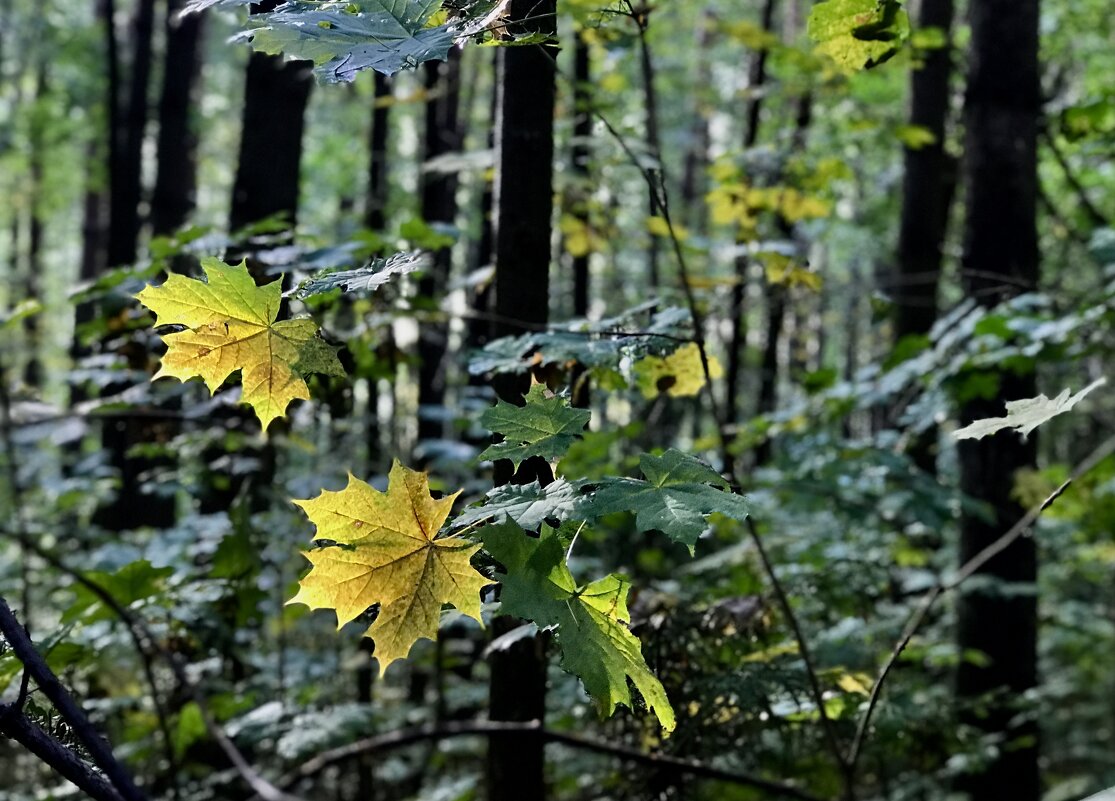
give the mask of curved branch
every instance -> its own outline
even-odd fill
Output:
[[[87,765],[80,757],[34,724],[13,705],[0,706],[0,734],[17,742],[94,801],[122,801],[122,797],[111,784]]]
[[[860,757],[869,730],[871,719],[880,699],[883,686],[897,661],[921,626],[934,604],[942,594],[959,586],[990,560],[1027,533],[1043,512],[1051,506],[1073,483],[1115,452],[1115,435],[1103,442],[1073,470],[1069,478],[1058,487],[1041,503],[1033,507],[1003,535],[976,554],[956,571],[951,578],[940,580],[925,596],[910,616],[897,643],[888,655],[871,689],[865,709],[846,759],[853,770]]]
[[[544,728],[540,721],[512,722],[479,720],[463,722],[454,722],[403,729],[367,738],[321,753],[281,779],[278,785],[287,791],[299,782],[313,777],[330,766],[367,754],[391,750],[424,741],[446,739],[463,736],[535,736],[549,742],[616,757],[621,760],[633,762],[692,776],[752,787],[776,796],[806,801],[823,800],[793,786],[751,775],[721,769],[699,762],[643,751],[564,732]]]
[[[70,726],[87,751],[94,762],[103,772],[125,801],[145,801],[145,796],[136,785],[131,775],[116,759],[108,744],[51,670],[36,649],[4,599],[0,596],[0,632],[8,643],[14,654],[46,697]]]

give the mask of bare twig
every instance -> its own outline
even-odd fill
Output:
[[[464,722],[448,722],[437,725],[403,729],[364,739],[321,753],[284,777],[279,784],[285,789],[290,789],[299,782],[311,778],[331,766],[362,755],[390,750],[429,740],[440,740],[464,736],[537,736],[546,741],[616,757],[622,760],[640,763],[694,776],[757,788],[772,795],[804,801],[821,801],[816,797],[796,787],[748,774],[724,770],[702,763],[643,751],[564,732],[544,728],[540,721],[512,722],[479,720]]]
[[[809,646],[786,593],[779,579],[751,516],[746,517],[747,527],[763,568],[792,631],[805,667],[813,700],[817,708],[828,745],[841,770],[847,774],[848,765],[844,757],[844,750],[837,735],[834,724],[827,711],[818,673]]]
[[[869,695],[866,707],[860,721],[846,760],[853,771],[862,753],[863,746],[870,728],[871,719],[880,699],[883,686],[895,665],[926,618],[930,610],[942,594],[961,585],[989,561],[1027,533],[1042,513],[1056,501],[1073,482],[1092,470],[1096,465],[1115,452],[1115,437],[1110,437],[1102,443],[1074,469],[1069,478],[1040,503],[1033,507],[1004,534],[972,557],[950,577],[941,579],[925,596],[909,617],[901,635],[880,669]]]

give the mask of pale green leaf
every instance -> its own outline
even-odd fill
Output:
[[[1052,400],[1043,394],[1033,398],[1006,402],[1006,417],[990,418],[976,421],[954,432],[956,439],[980,439],[1004,429],[1012,429],[1025,437],[1040,425],[1054,417],[1069,411],[1081,400],[1094,389],[1106,383],[1106,378],[1100,378],[1073,396],[1068,387]]]

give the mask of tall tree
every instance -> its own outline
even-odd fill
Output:
[[[497,175],[494,193],[495,229],[495,335],[516,334],[548,320],[552,217],[553,129],[555,90],[555,49],[549,45],[501,48],[498,62],[496,143]],[[494,720],[524,721],[545,718],[545,668],[540,637],[522,638],[507,648],[492,653],[490,681],[490,717]],[[543,743],[540,737],[525,735],[512,738],[491,738],[488,759],[489,796],[492,801],[544,798]],[[553,36],[556,32],[556,0],[511,0],[508,25],[514,34]],[[514,478],[505,470],[497,470],[496,482],[544,480],[545,465],[531,465],[527,460]],[[498,382],[496,390],[506,401],[521,404],[525,381]],[[495,628],[498,633],[517,624],[504,618]]]
[[[579,29],[574,46],[573,87],[574,120],[571,153],[571,167],[576,183],[572,192],[571,212],[581,225],[587,228],[590,224],[589,210],[590,198],[591,153],[590,142],[593,126],[592,105],[593,101],[591,80],[592,74],[591,51],[583,31]],[[573,314],[580,318],[588,315],[590,292],[590,252],[586,249],[573,256]]]
[[[730,297],[730,332],[725,379],[724,421],[719,421],[724,428],[724,447],[721,456],[725,473],[731,474],[735,467],[735,457],[728,446],[730,439],[728,434],[740,411],[739,394],[747,332],[746,308],[745,303],[748,284],[748,273],[751,261],[742,251],[734,260],[735,278]],[[756,146],[760,129],[763,95],[767,74],[768,47],[759,47],[752,55],[748,70],[748,98],[744,108],[743,146],[745,152]],[[765,0],[759,17],[762,30],[768,33],[773,30],[775,0]]]
[[[892,294],[895,303],[894,334],[896,342],[907,336],[928,334],[937,317],[937,294],[947,222],[956,182],[956,161],[945,151],[953,52],[950,45],[925,51],[911,75],[910,124],[924,129],[933,135],[933,142],[905,148],[905,170],[899,234],[897,266],[893,279],[895,286]],[[918,22],[920,28],[937,28],[948,38],[953,19],[953,0],[922,0]],[[935,433],[920,438],[911,448],[911,456],[919,467],[930,472],[935,472],[936,456],[932,443]]]
[[[375,71],[369,136],[368,171],[364,210],[364,227],[381,234],[386,227],[389,192],[389,149],[390,112],[393,90],[392,78]],[[366,379],[368,396],[365,439],[368,447],[369,463],[373,464],[381,449],[381,429],[378,412],[379,378],[373,374]],[[386,347],[392,349],[390,330],[388,326]]]
[[[971,43],[965,104],[965,155],[966,213],[963,263],[966,294],[989,306],[1022,287],[1035,287],[1040,275],[1035,217],[1037,196],[1036,141],[1040,114],[1038,0],[973,0],[970,7]],[[974,650],[986,654],[986,662],[962,661],[957,678],[958,703],[963,721],[1000,740],[993,754],[967,777],[962,787],[974,799],[1009,798],[1013,801],[1035,801],[1041,796],[1036,721],[1014,706],[1037,680],[1036,551],[1034,539],[1021,537],[981,568],[985,581],[968,586],[958,601],[958,643],[962,654]],[[996,539],[1021,517],[1022,510],[1012,494],[1017,471],[1035,464],[1035,437],[1023,440],[1012,433],[1001,432],[982,440],[962,440],[959,449],[961,491],[992,509],[991,519],[965,509],[961,524],[960,559],[962,563]],[[968,400],[960,408],[961,423],[1001,415],[1004,401],[1035,396],[1035,375],[1003,370],[987,375],[999,385],[994,397]]]
[[[423,157],[427,161],[461,148],[459,110],[461,75],[461,51],[453,47],[446,62],[431,61],[424,64],[427,95]],[[443,416],[434,408],[443,406],[446,386],[445,358],[448,341],[448,326],[442,322],[423,325],[420,332],[418,390],[419,409],[418,428],[419,439],[444,436]],[[453,224],[457,213],[457,173],[439,170],[423,169],[422,177],[421,216],[426,223]],[[448,284],[451,265],[451,249],[443,246],[434,255],[433,265],[419,283],[419,293],[426,299],[441,298]]]
[[[168,234],[185,224],[196,203],[197,151],[197,127],[192,119],[196,87],[201,68],[200,47],[204,28],[205,12],[181,16],[184,0],[168,0],[165,24],[165,51],[162,89],[158,111],[159,125],[156,154],[157,164],[155,184],[151,200],[151,221],[153,234]]]
[[[230,213],[230,229],[234,231],[274,215],[282,215],[292,228],[296,221],[299,199],[304,115],[313,83],[311,62],[297,60],[287,61],[280,55],[270,55],[254,50],[249,59],[246,77],[239,153]],[[271,12],[280,4],[280,0],[252,4],[252,14]]]
[[[108,246],[108,265],[114,266],[132,263],[136,258],[141,222],[139,207],[142,189],[142,151],[148,115],[148,92],[151,67],[155,0],[137,0],[131,23],[131,51],[128,80],[128,95],[125,104],[120,96],[121,87],[110,78],[110,102],[118,109],[109,115],[110,124],[115,124],[116,148],[110,148],[110,212]],[[114,60],[116,55],[110,54],[109,58]]]

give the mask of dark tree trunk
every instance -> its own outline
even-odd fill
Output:
[[[555,78],[554,49],[549,47],[513,47],[500,49],[496,129],[497,175],[494,201],[496,217],[495,333],[500,336],[522,332],[522,325],[546,323],[548,317],[551,246],[553,133]],[[491,656],[490,717],[494,720],[543,720],[545,711],[545,664],[539,638],[526,638]],[[537,737],[493,738],[488,747],[488,788],[491,801],[541,800],[545,797],[543,740]],[[556,0],[511,0],[510,24],[520,32],[555,33]],[[495,387],[508,401],[521,403],[522,382],[509,381]],[[506,618],[493,627],[497,634],[516,624]],[[525,462],[519,473],[529,468]]]
[[[389,167],[388,150],[390,115],[390,100],[392,96],[392,79],[378,72],[374,72],[374,94],[369,141],[369,162],[368,181],[365,205],[364,225],[373,231],[382,232],[386,225],[386,214],[389,192],[388,171]]]
[[[1038,0],[973,0],[971,7],[971,51],[965,107],[966,216],[963,259],[965,292],[987,306],[1018,290],[1018,286],[1035,287],[1040,276],[1035,218],[1037,193],[1036,140],[1040,113]],[[1037,681],[1036,550],[1033,538],[1021,537],[993,559],[979,573],[999,586],[982,582],[967,589],[958,600],[958,643],[962,654],[974,649],[986,655],[987,665],[962,662],[957,675],[957,699],[962,719],[978,729],[1003,738],[996,754],[962,781],[961,788],[977,800],[1009,798],[1015,801],[1037,801],[1041,796],[1036,720],[1016,707]],[[1023,441],[1013,433],[1001,432],[989,438],[960,442],[961,490],[994,510],[993,522],[968,513],[962,517],[960,557],[962,563],[1005,532],[1024,512],[1011,496],[1017,470],[1035,465],[1035,437]],[[1004,401],[1035,396],[1035,376],[998,372],[999,390],[993,399],[969,401],[960,410],[961,423],[1002,414]],[[996,689],[1004,694],[984,707],[976,700]]]
[[[571,158],[575,184],[572,197],[572,215],[584,226],[590,226],[589,216],[591,161],[590,141],[593,129],[591,71],[591,57],[589,45],[579,31],[574,48],[573,96],[574,114],[573,138]],[[573,314],[577,317],[586,317],[589,309],[590,288],[589,253],[582,253],[573,257]]]
[[[735,457],[728,446],[732,429],[739,413],[739,393],[747,334],[746,300],[750,259],[742,253],[735,258],[735,281],[731,293],[731,328],[725,376],[725,398],[724,409],[725,419],[719,423],[724,426],[722,439],[725,444],[721,454],[724,472],[731,475],[735,469]],[[751,94],[745,108],[743,145],[745,151],[752,149],[758,140],[762,105],[762,91],[766,81],[767,48],[761,48],[753,54],[749,65],[748,86]],[[772,32],[775,0],[765,0],[762,10],[760,23],[764,31]],[[775,321],[780,328],[781,321]]]
[[[704,201],[707,183],[705,176],[708,170],[711,141],[709,118],[711,104],[707,95],[715,86],[711,70],[712,59],[710,53],[716,28],[715,14],[709,7],[702,11],[699,19],[696,40],[696,57],[697,61],[693,116],[684,163],[680,191],[681,206],[686,223],[703,235],[707,230],[707,205]]]
[[[313,82],[311,61],[285,61],[282,57],[253,52],[247,67],[241,137],[237,171],[234,184],[230,216],[230,229],[234,232],[248,225],[276,215],[283,217],[293,230],[298,209],[304,116]],[[271,11],[280,4],[278,0],[252,4],[252,14]]]
[[[646,119],[645,143],[648,152],[652,157],[660,160],[662,156],[657,105],[657,96],[654,65],[646,35],[651,6],[643,5],[638,13],[637,24],[639,28],[639,53]],[[649,286],[652,292],[657,292],[661,282],[659,260],[660,250],[658,237],[652,234],[648,239],[647,262]],[[656,216],[661,214],[658,198],[663,178],[662,164],[660,163],[650,169],[653,186],[648,189],[648,216]]]
[[[779,353],[787,302],[787,287],[783,284],[776,284],[766,280],[764,293],[767,310],[767,325],[761,369],[758,408],[759,414],[769,414],[776,409],[779,372]],[[804,146],[807,133],[812,120],[812,97],[809,92],[798,98],[793,140],[790,146],[792,151],[800,151]],[[773,453],[773,441],[767,437],[756,449],[756,464],[768,463]],[[778,218],[778,229],[784,239],[793,238],[793,228],[784,218]]]
[[[312,85],[312,63],[307,61],[284,61],[282,57],[253,52],[247,66],[239,157],[232,195],[229,226],[234,235],[245,227],[271,217],[282,218],[289,226],[291,240],[298,209],[304,114]],[[246,477],[210,467],[207,485],[199,502],[202,513],[212,513],[227,509],[240,490]],[[253,505],[261,504],[275,466],[275,452],[272,439],[263,448],[245,455],[259,458],[259,466],[253,478]],[[216,446],[203,453],[203,460],[210,466],[225,455],[222,446]],[[252,4],[252,14],[273,10],[281,0]],[[240,241],[225,258],[229,260],[239,259],[246,251],[246,243]],[[227,414],[245,426],[249,415],[238,408]],[[249,268],[260,282],[266,281],[249,258]]]
[[[297,216],[304,113],[312,85],[312,68],[307,61],[284,61],[282,57],[253,52],[248,63],[241,142],[230,215],[230,227],[233,232],[269,217],[279,215],[293,228]]]
[[[32,120],[29,139],[29,200],[28,204],[29,230],[26,265],[27,269],[26,290],[29,299],[42,300],[42,260],[45,225],[43,213],[44,173],[46,137],[45,120],[37,114]],[[42,377],[40,315],[28,315],[24,322],[27,359],[24,370],[24,382],[31,387],[39,387]],[[47,63],[45,59],[37,65],[35,83],[35,103],[45,103],[48,86]]]
[[[461,149],[461,136],[459,118],[460,78],[460,49],[453,48],[446,62],[428,61],[425,65],[426,89],[430,97],[426,105],[424,157],[426,161]],[[445,435],[442,410],[446,387],[445,359],[448,342],[448,324],[440,323],[423,324],[420,332],[418,390],[419,406],[418,439],[439,438]],[[422,176],[421,216],[425,222],[453,224],[457,213],[457,174],[426,171]],[[448,285],[451,267],[451,248],[445,247],[434,253],[434,265],[419,283],[419,292],[435,309]]]
[[[141,222],[139,206],[141,197],[142,151],[148,114],[148,87],[150,78],[155,0],[138,0],[131,25],[132,54],[130,62],[127,105],[109,118],[119,125],[116,133],[118,161],[110,162],[110,198],[109,249],[108,262],[111,267],[135,262]],[[119,110],[120,94],[114,94],[111,98]],[[113,81],[110,76],[110,92]]]
[[[386,227],[389,195],[389,157],[390,103],[393,91],[391,78],[375,71],[374,76],[374,92],[369,139],[369,161],[367,191],[365,197],[364,226],[378,233],[382,233]],[[366,426],[365,439],[368,445],[369,465],[374,465],[382,448],[380,423],[378,412],[379,390],[379,379],[373,376],[367,379],[368,406],[366,414]]]
[[[894,333],[896,342],[907,336],[928,334],[937,316],[937,293],[947,221],[956,183],[956,165],[944,148],[948,114],[953,51],[950,46],[927,51],[922,66],[911,74],[911,103],[910,124],[925,128],[933,134],[935,141],[919,148],[906,148],[902,209],[900,223],[897,266],[893,296],[895,303]],[[953,18],[953,0],[922,0],[918,27],[936,27],[949,34]],[[936,472],[935,432],[918,438],[910,448],[910,456],[918,466],[930,473]]]
[[[158,112],[159,120],[156,179],[151,201],[152,232],[157,235],[170,234],[185,224],[196,204],[196,152],[198,139],[196,126],[192,119],[196,87],[201,68],[200,47],[203,35],[205,12],[179,17],[184,0],[169,0],[165,24],[166,47],[162,89]]]
[[[107,29],[109,84],[109,216],[107,250],[107,265],[113,267],[132,263],[136,260],[141,221],[139,206],[142,192],[142,152],[147,126],[155,0],[137,0],[131,24],[131,44],[126,103],[122,102],[123,87],[119,79],[118,48],[112,22],[114,4],[109,1],[102,7]],[[99,509],[95,519],[98,524],[112,531],[128,530],[144,526],[167,527],[174,523],[176,503],[172,493],[144,492],[153,488],[152,471],[167,466],[164,460],[128,456],[130,449],[138,442],[167,444],[172,432],[167,426],[136,417],[119,417],[106,420],[102,432],[102,444],[120,478],[120,486],[114,498]],[[145,369],[148,353],[133,343],[127,343],[120,351],[132,369]]]

